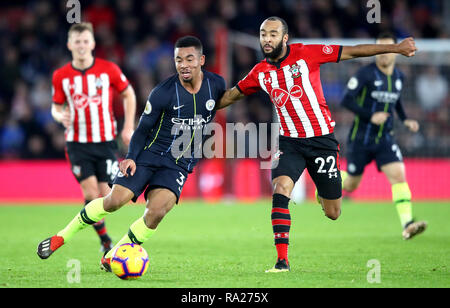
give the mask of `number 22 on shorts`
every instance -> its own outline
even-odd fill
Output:
[[[329,178],[336,177],[337,179],[337,173],[338,169],[336,167],[336,160],[334,156],[329,156],[325,159],[322,157],[317,157],[314,162],[317,164],[319,164],[319,169],[318,167],[317,173],[328,173],[329,177]],[[330,164],[328,171],[324,169],[325,165],[325,163]]]

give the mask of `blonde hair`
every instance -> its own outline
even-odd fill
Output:
[[[71,33],[75,32],[79,32],[80,33],[87,30],[88,31],[92,33],[93,36],[94,34],[94,32],[92,23],[88,22],[83,22],[81,23],[77,23],[72,25],[69,30],[68,33],[68,37],[70,37]]]

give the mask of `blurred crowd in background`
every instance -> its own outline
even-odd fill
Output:
[[[195,35],[202,40],[207,61],[206,68],[215,64],[215,30],[221,27],[257,36],[261,22],[268,17],[274,15],[283,17],[288,22],[291,38],[372,38],[382,31],[391,30],[399,37],[449,39],[449,18],[444,1],[409,0],[381,1],[382,23],[367,24],[367,1],[337,0],[333,1],[319,0],[156,0],[140,1],[120,0],[110,1],[81,1],[82,20],[93,22],[96,40],[95,55],[118,63],[137,93],[137,120],[144,107],[148,94],[155,85],[175,72],[173,60],[173,43],[182,35]],[[71,60],[66,46],[68,29],[66,1],[30,0],[0,3],[0,159],[47,159],[64,158],[64,131],[62,126],[53,121],[50,113],[51,103],[51,77],[53,71]],[[408,115],[421,123],[420,133],[414,135],[399,127],[396,133],[403,155],[413,157],[438,156],[450,157],[450,94],[448,90],[449,66],[436,66],[431,64],[416,66],[413,71],[407,64],[400,65],[406,76],[406,87],[411,94],[404,96],[403,103]],[[347,136],[354,115],[339,106],[350,72],[354,73],[362,63],[347,61],[340,66],[348,66],[345,77],[337,69],[321,74],[325,96],[336,121],[336,134],[344,149]],[[226,122],[272,122],[272,106],[266,95],[257,94],[244,99],[226,111]],[[261,58],[260,52],[240,45],[232,45],[230,60],[232,75],[227,78],[229,87],[234,86]],[[119,99],[115,105],[115,112],[121,127],[122,106]]]

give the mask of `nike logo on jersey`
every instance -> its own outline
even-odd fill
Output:
[[[173,106],[173,110],[177,110],[183,107],[185,105],[180,105],[182,106]]]
[[[374,86],[378,87],[382,85],[383,83],[383,81],[381,80],[375,80],[374,82]]]

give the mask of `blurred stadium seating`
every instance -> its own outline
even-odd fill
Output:
[[[370,40],[383,30],[391,30],[399,37],[413,36],[418,40],[420,52],[412,59],[398,58],[400,69],[406,74],[406,79],[403,101],[407,114],[421,123],[420,133],[414,135],[399,125],[396,130],[397,139],[407,163],[408,180],[412,181],[417,177],[421,181],[411,183],[412,190],[443,187],[442,191],[430,190],[421,197],[450,199],[444,187],[450,187],[450,95],[448,88],[450,72],[450,1],[441,0],[381,1],[382,16],[380,24],[370,24],[366,22],[367,0],[310,1],[306,0],[165,0],[135,1],[123,0],[107,1],[81,1],[82,19],[93,22],[96,34],[96,56],[111,60],[119,64],[135,88],[138,101],[138,116],[142,111],[147,97],[153,86],[173,73],[173,44],[179,36],[190,34],[198,36],[204,44],[208,69],[221,73],[230,87],[245,75],[261,57],[257,40],[259,25],[268,16],[277,15],[286,19],[290,28],[290,37],[300,40],[317,40],[321,42],[335,42],[340,39],[352,39],[358,42]],[[68,29],[66,1],[30,0],[0,3],[0,170],[2,177],[0,199],[5,200],[17,194],[22,197],[50,199],[52,192],[55,199],[81,198],[81,194],[64,161],[64,130],[50,118],[52,71],[71,59],[66,47],[66,34]],[[207,197],[211,199],[236,196],[250,201],[261,196],[271,196],[270,172],[260,171],[258,184],[254,180],[252,160],[240,159],[203,161],[185,189],[184,197]],[[354,116],[339,106],[347,80],[362,65],[373,59],[323,65],[321,74],[325,96],[336,121],[336,135],[341,144],[341,155],[345,157],[346,136]],[[272,119],[272,106],[265,94],[255,94],[220,113],[217,118],[218,122],[269,123]],[[26,176],[30,166],[43,168],[32,172],[50,174],[47,182],[62,186],[53,187],[45,197],[32,190],[28,190],[28,196],[24,196],[24,187],[35,185],[35,180],[45,185],[45,180],[38,181],[39,177]],[[389,191],[362,191],[354,196],[368,199],[387,198]],[[384,181],[377,172],[370,172],[367,181]],[[114,108],[121,128],[122,107],[119,102]],[[247,190],[235,185],[237,181],[253,181]],[[307,192],[311,196],[312,186],[308,179]],[[13,193],[5,187],[22,187]],[[59,173],[54,171],[55,166],[65,169]],[[121,156],[127,151],[121,144]],[[20,175],[11,180],[11,172]],[[72,192],[65,192],[67,187],[73,187]],[[60,177],[58,182],[49,180]]]

